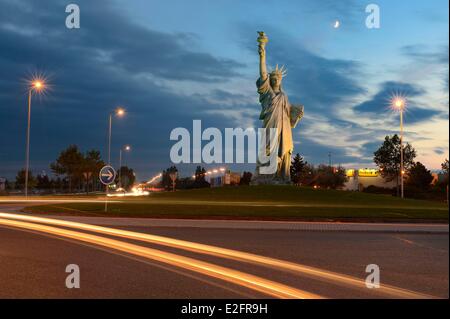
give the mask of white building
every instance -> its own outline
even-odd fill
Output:
[[[367,168],[363,169],[347,169],[346,173],[348,180],[344,186],[344,190],[360,191],[364,188],[371,186],[386,188],[392,188],[396,186],[395,180],[390,182],[386,182],[386,180],[380,174],[379,170],[375,169],[370,169]]]
[[[211,174],[207,174],[206,180],[210,183],[211,187],[221,187],[227,185],[239,185],[240,179],[241,178],[240,173],[231,172],[230,170],[223,170],[219,171],[215,170]]]

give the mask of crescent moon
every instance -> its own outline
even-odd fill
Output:
[[[332,26],[336,29],[340,27],[340,21],[338,20],[336,20],[334,26]]]

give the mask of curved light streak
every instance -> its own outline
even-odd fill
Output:
[[[258,255],[209,245],[192,242],[154,235],[87,224],[25,215],[0,213],[0,217],[20,220],[24,220],[80,229],[110,235],[162,245],[191,251],[240,261],[269,267],[311,277],[319,280],[323,280],[349,287],[363,288],[367,289],[364,280],[350,276],[295,263]],[[382,285],[373,293],[383,293],[398,298],[432,298],[432,296],[422,294],[408,290],[387,285]]]
[[[249,274],[228,268],[186,257],[154,249],[95,235],[39,224],[6,219],[0,218],[0,225],[3,225],[42,232],[93,244],[109,248],[149,259],[154,260],[177,267],[182,268],[239,285],[274,297],[286,299],[320,299],[321,296],[294,288],[286,285]]]

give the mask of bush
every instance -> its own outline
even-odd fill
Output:
[[[363,189],[363,192],[366,193],[378,194],[393,195],[393,196],[396,195],[396,188],[387,188],[371,185]]]
[[[406,198],[410,198],[424,200],[443,201],[441,202],[446,201],[446,190],[439,187],[433,187],[426,189],[420,187],[409,185],[408,184],[405,188],[405,196]]]
[[[338,189],[344,186],[345,182],[347,181],[347,177],[343,168],[339,167],[337,168],[324,165],[319,165],[317,171],[316,184],[323,188]]]
[[[446,200],[446,190],[439,187],[434,187],[426,189],[410,185],[405,185],[404,194],[405,198],[414,199],[424,200],[441,201],[441,202]],[[371,185],[363,189],[363,193],[380,194],[397,196],[396,192],[396,188],[385,188]]]
[[[414,163],[409,171],[409,177],[407,180],[407,184],[408,184],[412,187],[417,188],[426,189],[430,188],[433,177],[431,173],[422,163],[418,162]]]

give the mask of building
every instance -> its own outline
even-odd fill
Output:
[[[215,174],[207,175],[207,179],[206,180],[210,183],[211,187],[221,187],[227,185],[239,185],[241,176],[240,173],[232,172],[229,170],[225,170],[227,171],[220,171]]]
[[[396,186],[396,181],[387,182],[380,174],[379,170],[375,169],[363,168],[365,169],[347,169],[346,172],[348,179],[344,186],[344,190],[358,191],[362,191],[362,189],[372,186],[380,187],[385,188],[392,188]]]

